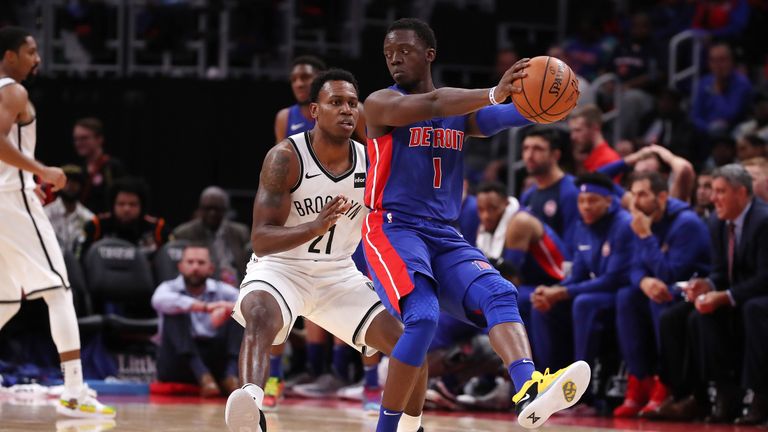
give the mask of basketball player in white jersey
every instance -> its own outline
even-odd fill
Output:
[[[259,188],[255,199],[252,238],[254,252],[232,316],[246,328],[240,355],[240,379],[244,386],[231,394],[227,402],[225,420],[231,432],[266,432],[266,423],[262,412],[263,388],[269,373],[269,350],[271,345],[284,342],[298,316],[304,316],[363,353],[370,355],[377,350],[389,355],[402,331],[400,324],[386,312],[372,288],[371,282],[357,270],[351,256],[361,239],[361,226],[367,210],[363,205],[366,165],[365,146],[350,139],[358,119],[357,82],[348,71],[332,70],[319,74],[311,86],[311,113],[317,124],[311,131],[291,136],[268,151],[261,171]],[[416,432],[420,430],[421,413],[426,385],[426,368],[423,368],[419,383],[409,399],[401,431]]]
[[[59,413],[74,417],[115,417],[115,409],[103,405],[89,395],[89,390],[83,381],[81,368],[79,332],[72,295],[62,254],[52,227],[34,190],[36,186],[32,175],[38,175],[42,181],[53,185],[53,191],[65,186],[66,178],[61,168],[45,166],[34,159],[36,140],[36,115],[25,88],[19,83],[35,72],[40,62],[36,42],[29,32],[15,27],[0,28],[0,52],[2,56],[0,63],[0,329],[18,312],[23,297],[30,299],[43,298],[48,306],[52,336],[59,352],[64,378],[64,390],[56,409]]]

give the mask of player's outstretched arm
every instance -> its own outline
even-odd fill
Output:
[[[269,151],[265,159],[260,176],[260,181],[254,205],[252,235],[253,252],[259,257],[292,249],[318,236],[325,234],[330,228],[350,206],[345,197],[337,196],[325,205],[314,221],[291,227],[284,226],[290,212],[291,200],[290,202],[291,190],[298,182],[299,168],[298,156],[286,141],[278,144]]]
[[[527,76],[524,70],[527,65],[528,59],[523,59],[507,71],[496,86],[491,89],[465,89],[445,87],[426,93],[404,95],[391,89],[384,89],[373,93],[365,100],[367,123],[369,127],[398,127],[434,118],[469,114],[492,103],[492,100],[499,103],[503,101],[513,93],[522,92],[522,88],[513,82]]]
[[[21,85],[13,84],[3,87],[0,91],[0,160],[11,165],[39,176],[45,182],[54,185],[54,191],[62,188],[66,182],[66,176],[60,168],[47,166],[25,155],[10,142],[8,136],[12,127],[26,108],[28,103],[28,93]]]

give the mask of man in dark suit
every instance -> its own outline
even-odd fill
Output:
[[[671,373],[685,356],[674,357],[669,351],[675,351],[671,347],[681,345],[680,328],[687,329],[689,360],[687,370],[697,368],[700,376],[698,380],[685,373],[685,367],[667,375],[679,390],[694,381],[701,383],[715,382],[717,393],[714,409],[706,419],[711,422],[729,422],[734,420],[739,412],[741,396],[737,381],[744,337],[742,316],[752,318],[755,305],[760,306],[768,292],[768,205],[753,197],[751,176],[741,165],[730,164],[713,171],[712,196],[717,218],[710,225],[713,249],[713,271],[708,279],[693,279],[683,290],[683,295],[694,307],[671,308],[662,315],[662,350],[668,347],[666,366]],[[659,411],[662,417],[680,419],[695,417],[704,399],[700,393],[693,397],[689,396],[674,404],[663,404]],[[755,388],[760,377],[748,374],[764,374],[765,362],[745,371],[743,383],[746,388]],[[760,353],[746,352],[746,359],[758,358]],[[765,408],[760,402],[752,408]],[[688,380],[675,377],[676,372]]]

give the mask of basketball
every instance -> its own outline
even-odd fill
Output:
[[[542,124],[553,123],[566,117],[577,104],[579,97],[578,80],[569,66],[564,62],[554,57],[546,56],[539,56],[530,60],[529,65],[526,69],[527,76],[519,81],[523,91],[512,95],[512,99],[519,112],[530,121]]]

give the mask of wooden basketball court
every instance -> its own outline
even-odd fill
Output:
[[[55,431],[60,432],[96,432],[109,430],[139,432],[153,431],[174,432],[226,432],[226,427],[223,420],[224,399],[210,401],[196,398],[151,397],[102,398],[105,402],[115,405],[119,411],[116,420],[93,420],[73,419],[57,416],[50,400],[19,400],[7,399],[0,402],[0,431],[9,432]],[[267,413],[268,432],[370,432],[375,430],[376,417],[364,414],[359,404],[334,401],[320,401],[288,400],[276,413]],[[761,431],[757,428],[692,424],[654,423],[635,420],[620,420],[586,417],[574,417],[567,414],[551,418],[544,430],[552,432],[560,432],[635,430],[687,432],[706,428],[707,432],[734,431]],[[468,431],[481,432],[524,431],[510,414],[468,413],[448,413],[426,412],[424,425],[426,432]]]

